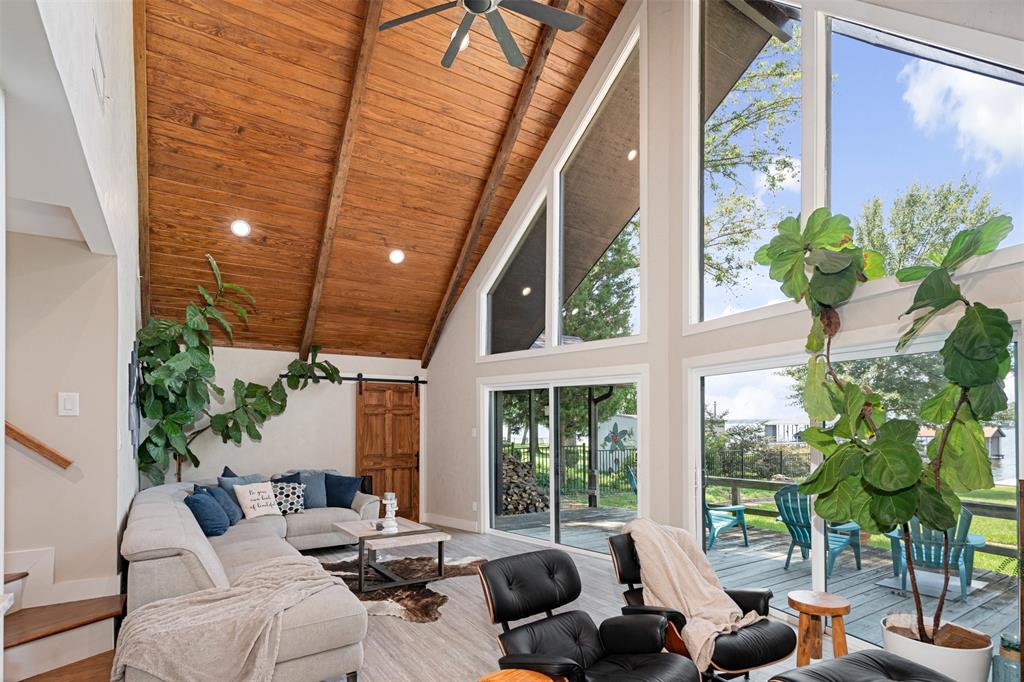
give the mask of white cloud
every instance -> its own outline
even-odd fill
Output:
[[[716,402],[719,415],[728,410],[728,419],[806,419],[805,413],[799,406],[791,405],[789,399],[792,388],[792,380],[774,370],[766,370],[705,377],[705,405],[709,408]]]
[[[930,134],[948,130],[956,131],[957,145],[965,157],[983,162],[990,177],[1007,165],[1024,164],[1024,90],[1021,86],[941,64],[917,60],[903,68],[899,77],[907,84],[902,98],[911,108],[915,125]]]
[[[800,160],[794,157],[778,157],[772,164],[772,175],[780,175],[781,179],[775,191],[783,191],[800,192]],[[758,198],[762,197],[770,191],[768,175],[762,172],[758,172],[754,179]]]

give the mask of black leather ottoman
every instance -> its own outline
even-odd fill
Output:
[[[771,682],[888,682],[892,681],[907,682],[957,682],[951,678],[892,653],[882,650],[856,652],[838,659],[827,660],[811,666],[794,669],[772,677]]]

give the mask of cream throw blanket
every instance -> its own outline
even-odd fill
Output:
[[[691,534],[681,529],[657,524],[647,519],[632,520],[624,529],[632,536],[640,562],[645,605],[665,607],[680,611],[687,619],[681,635],[697,669],[704,672],[710,665],[717,635],[732,632],[765,618],[752,611],[744,615],[738,606],[725,592],[699,544]]]
[[[288,556],[273,559],[258,565],[238,579],[231,587],[210,589],[146,604],[131,612],[125,619],[119,634],[111,677],[112,682],[123,680],[127,665],[169,682],[180,681],[190,682],[271,681],[278,654],[283,610],[332,585],[345,585],[341,579],[326,572],[315,558],[300,556]]]

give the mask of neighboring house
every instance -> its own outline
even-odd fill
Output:
[[[769,442],[786,444],[791,443],[801,443],[800,432],[809,427],[809,423],[805,421],[797,421],[790,419],[740,419],[734,420],[726,419],[724,423],[726,431],[737,426],[756,424],[762,425],[764,429],[764,436]]]
[[[1007,435],[1000,426],[994,426],[986,425],[982,426],[989,458],[999,459],[1003,458],[1005,454],[1003,450],[1003,443]],[[922,426],[918,434],[918,443],[925,446],[935,437],[935,431],[932,427]]]

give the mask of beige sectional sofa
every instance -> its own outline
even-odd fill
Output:
[[[243,519],[221,536],[206,537],[183,500],[192,489],[191,482],[158,486],[139,492],[132,504],[120,551],[129,564],[127,594],[129,612],[143,604],[212,587],[227,587],[251,567],[262,561],[306,549],[350,543],[352,538],[334,531],[333,522],[378,517],[379,498],[357,492],[352,509],[336,508],[307,509],[303,514]],[[333,586],[284,611],[279,656],[273,680],[283,682],[310,682],[354,676],[361,664],[367,621],[366,609],[345,586]],[[129,667],[126,677],[129,682],[149,682],[153,677]]]

